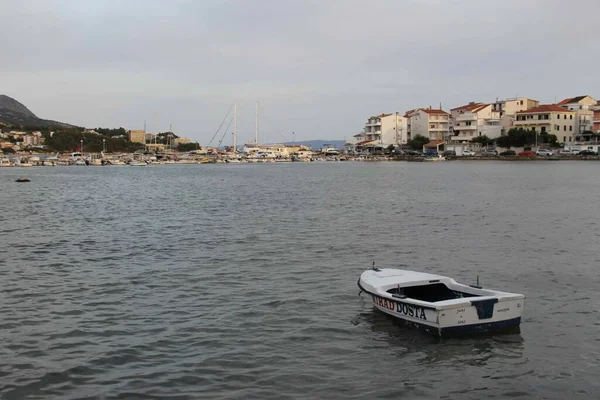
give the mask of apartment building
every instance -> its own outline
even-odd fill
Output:
[[[593,131],[596,133],[600,133],[600,101],[599,101],[596,106],[592,106],[593,114]]]
[[[365,125],[364,132],[364,141],[374,141],[382,145],[387,146],[391,144],[395,145],[399,145],[407,143],[407,119],[397,113],[391,114],[383,114],[369,117]]]
[[[516,113],[537,107],[540,105],[538,100],[536,100],[526,97],[516,97],[503,100],[496,100],[492,105],[492,111],[497,112],[501,127],[501,134],[506,134],[514,125]]]
[[[575,112],[554,104],[542,105],[523,111],[516,112],[516,117],[514,121],[514,127],[534,131],[540,133],[554,134],[560,143],[572,142],[576,135],[575,125],[576,126]]]
[[[451,140],[463,142],[469,141],[478,136],[487,136],[491,138],[495,138],[501,136],[502,128],[500,121],[500,113],[493,110],[492,104],[470,102],[472,103],[451,109],[451,117],[452,133]]]
[[[450,114],[440,109],[420,108],[407,112],[404,117],[407,118],[407,126],[408,138],[413,138],[418,135],[424,136],[432,140],[446,140],[449,133]]]
[[[598,103],[598,101],[589,95],[579,96],[565,99],[558,103],[558,105],[575,112],[576,125],[575,126],[576,135],[580,135],[587,131],[592,131],[594,126],[593,122],[594,120],[594,109]]]

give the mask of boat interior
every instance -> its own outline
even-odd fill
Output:
[[[396,296],[406,296],[406,298],[416,299],[418,300],[430,302],[436,302],[462,298],[471,297],[479,297],[481,296],[452,289],[442,283],[435,283],[433,284],[406,287],[392,288],[386,292]]]

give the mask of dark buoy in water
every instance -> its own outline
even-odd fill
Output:
[[[23,183],[24,182],[30,182],[30,180],[26,178],[18,178],[15,182]]]

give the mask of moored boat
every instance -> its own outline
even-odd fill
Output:
[[[369,294],[375,308],[407,324],[421,329],[436,336],[447,336],[517,330],[520,324],[525,299],[525,295],[480,288],[478,285],[466,285],[458,283],[453,278],[426,273],[395,269],[381,269],[373,267],[362,274],[357,283],[361,291]]]

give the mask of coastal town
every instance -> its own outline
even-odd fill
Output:
[[[522,158],[533,159],[596,159],[599,151],[600,121],[600,102],[588,94],[564,99],[556,104],[542,104],[537,100],[526,97],[518,97],[490,102],[472,102],[449,109],[426,107],[416,108],[405,112],[383,113],[368,117],[363,129],[346,141],[343,148],[326,144],[316,150],[304,144],[276,143],[260,144],[258,140],[258,121],[254,140],[239,147],[235,130],[232,145],[223,145],[223,138],[215,145],[201,145],[171,132],[151,133],[145,130],[105,129],[100,128],[66,132],[49,129],[35,130],[0,124],[0,167],[12,167],[78,165],[122,165],[139,166],[168,164],[247,163],[332,161],[382,161],[386,160],[441,161],[456,159]]]
[[[448,112],[440,107],[415,108],[404,113],[382,113],[368,118],[362,131],[346,142],[346,151],[355,154],[374,154],[390,147],[411,148],[437,154],[446,151],[457,156],[478,154],[492,150],[499,154],[504,151],[513,151],[517,153],[547,149],[555,153],[578,153],[584,151],[598,153],[598,137],[600,133],[600,102],[588,94],[564,99],[556,104],[542,104],[537,100],[526,97],[518,97],[490,102],[472,102],[452,108]],[[417,138],[421,139],[423,149],[410,146]],[[522,137],[509,140],[520,133]]]

